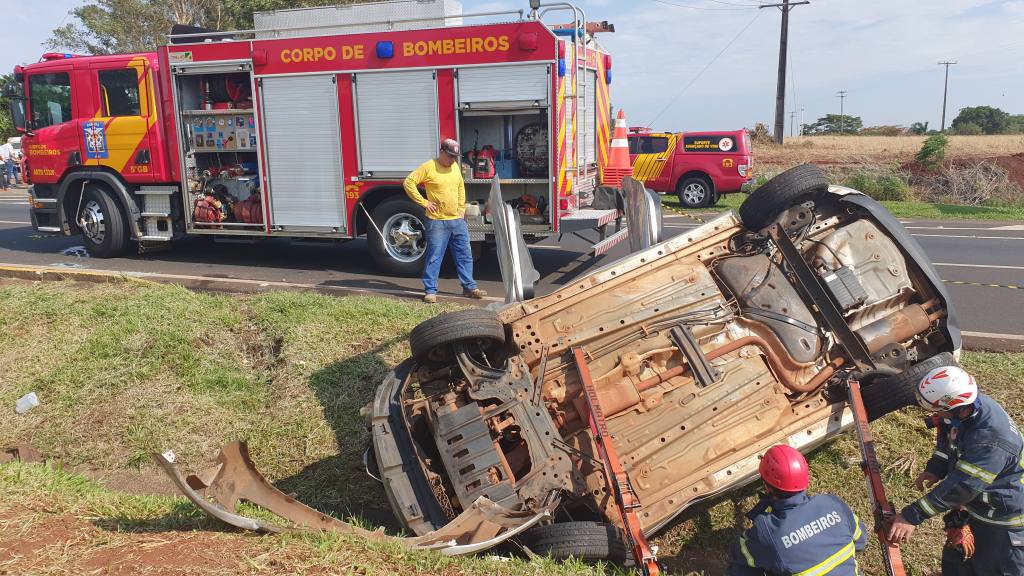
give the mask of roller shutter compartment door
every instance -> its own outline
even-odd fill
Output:
[[[279,78],[262,78],[262,119],[264,127],[271,208],[271,222],[286,229],[337,229],[341,232],[345,227],[337,88],[332,74]]]
[[[578,106],[585,109],[578,112],[577,117],[577,127],[580,150],[580,165],[586,165],[596,163],[596,137],[597,133],[596,122],[596,108],[597,104],[596,91],[596,73],[592,71],[581,72],[577,77]],[[586,77],[586,86],[583,82],[584,73]]]
[[[459,100],[461,104],[469,103],[471,108],[476,104],[499,103],[515,103],[520,106],[532,106],[536,102],[541,106],[546,106],[551,87],[547,64],[532,65],[508,65],[489,67],[460,68],[458,74]]]
[[[439,147],[437,93],[435,77],[433,71],[407,71],[400,72],[366,73],[356,75],[355,88],[359,138],[360,172],[379,177],[393,176],[403,178],[419,165],[437,155]]]

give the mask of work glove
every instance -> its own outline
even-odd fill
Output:
[[[968,522],[968,515],[965,511],[959,510],[948,512],[943,518],[946,531],[946,537],[945,546],[964,552],[964,560],[971,558],[975,551],[975,539]]]

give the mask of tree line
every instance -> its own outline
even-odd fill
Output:
[[[1011,114],[992,106],[976,106],[962,108],[945,133],[957,135],[981,135],[1024,134],[1024,114]],[[929,122],[915,122],[908,127],[899,125],[863,126],[863,121],[859,116],[828,114],[813,123],[801,125],[801,135],[828,135],[851,134],[893,136],[912,134],[922,135],[929,134],[938,134],[939,130],[929,129]]]

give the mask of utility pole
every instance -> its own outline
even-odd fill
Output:
[[[785,117],[785,97],[788,32],[789,12],[795,5],[810,4],[808,0],[795,1],[784,0],[780,4],[762,4],[758,8],[766,8],[773,7],[780,8],[782,13],[779,58],[777,91],[775,115],[775,142],[781,145],[784,139]]]
[[[795,110],[790,112],[791,124],[790,136],[792,137],[794,136],[795,120],[795,118],[797,113]]]
[[[947,103],[948,84],[949,66],[957,64],[957,61],[945,61],[937,63],[945,66],[945,76],[943,100],[942,116],[940,132],[944,132],[945,128],[946,109]]]
[[[805,108],[802,106],[800,110],[800,122],[801,128],[800,135],[803,136],[804,134],[804,114]]]
[[[841,103],[840,124],[840,134],[845,134],[845,125],[844,102],[845,98],[847,95],[847,91],[842,90],[837,92],[837,97],[840,98]]]

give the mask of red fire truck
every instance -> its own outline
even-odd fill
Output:
[[[582,10],[563,3],[545,9],[531,1],[531,11],[451,16],[413,13],[432,2],[401,0],[391,3],[258,13],[256,30],[237,32],[190,31],[171,35],[171,44],[151,53],[86,57],[48,52],[38,63],[14,69],[24,93],[12,105],[31,169],[32,225],[40,232],[82,236],[91,255],[111,258],[138,244],[140,250],[191,235],[349,240],[365,234],[373,257],[386,273],[418,275],[425,247],[422,210],[405,196],[400,185],[408,172],[437,153],[441,139],[456,138],[462,143],[471,239],[480,243],[491,235],[486,199],[493,176],[500,178],[504,199],[520,208],[522,234],[530,239],[596,228],[602,235],[618,211],[581,208],[579,196],[599,185],[608,153],[611,58],[597,43],[595,33],[612,29],[605,23],[588,25]],[[468,25],[460,19],[504,16],[505,22]],[[625,236],[617,233],[596,246],[598,253]],[[546,24],[560,12],[569,23]]]
[[[753,185],[753,151],[751,139],[746,130],[706,132],[687,132],[677,133],[655,132],[648,128],[635,127],[630,129],[628,140],[631,158],[634,168],[634,177],[656,192],[677,194],[683,207],[696,208],[716,205],[722,194],[747,190]]]

